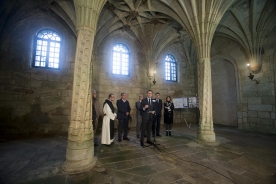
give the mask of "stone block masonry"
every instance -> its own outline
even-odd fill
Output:
[[[121,92],[127,93],[127,98],[132,108],[130,126],[135,127],[136,125],[136,110],[135,103],[138,99],[139,94],[143,94],[146,98],[146,91],[149,89],[153,90],[153,98],[155,98],[155,93],[158,92],[161,94],[161,99],[165,102],[166,95],[169,95],[173,98],[178,98],[180,94],[182,97],[195,96],[197,83],[195,79],[196,77],[195,63],[189,67],[181,68],[181,73],[179,73],[179,80],[182,82],[168,82],[165,80],[164,59],[165,55],[160,56],[158,62],[160,63],[156,69],[157,74],[155,78],[157,82],[155,85],[151,86],[153,78],[150,79],[146,77],[147,70],[146,66],[141,64],[140,57],[142,57],[136,53],[142,53],[139,49],[140,47],[134,43],[127,41],[124,42],[125,45],[135,50],[131,50],[132,54],[130,59],[133,66],[129,76],[117,76],[111,73],[112,61],[110,56],[112,49],[107,50],[106,48],[112,48],[112,44],[118,43],[116,41],[124,40],[124,35],[118,34],[107,38],[106,42],[100,45],[102,52],[96,53],[93,54],[95,59],[93,63],[93,77],[92,88],[97,90],[99,102],[101,106],[109,93],[114,93],[116,99],[114,103],[113,103],[116,109],[116,100],[120,99]],[[195,113],[193,109],[186,111],[184,113],[185,118],[195,126],[196,122]],[[179,116],[174,116],[175,123],[183,123],[183,118]],[[164,51],[164,53],[173,53],[173,46]],[[180,65],[184,62],[181,58],[177,58]],[[163,115],[160,122],[163,123]],[[189,84],[185,82],[189,80]],[[101,72],[98,71],[100,67]]]
[[[256,74],[256,79],[258,79],[257,77],[260,77],[259,84],[253,83],[248,83],[248,78],[242,78],[241,85],[246,84],[246,86],[243,86],[242,99],[248,99],[243,101],[245,103],[242,105],[247,107],[247,117],[243,112],[242,117],[242,122],[244,126],[239,128],[248,130],[272,133],[276,133],[275,125],[274,120],[275,122],[275,85],[276,85],[274,80],[262,80],[262,76],[272,75],[268,73],[268,68],[269,64],[264,63],[264,66],[260,72]],[[274,70],[272,66],[269,70]]]
[[[22,20],[22,25],[18,25],[14,30],[8,30],[10,38],[19,38],[13,39],[12,43],[8,44],[8,39],[2,39],[0,49],[1,54],[0,65],[0,135],[11,134],[23,134],[59,131],[67,131],[69,125],[72,94],[73,74],[73,69],[70,68],[70,65],[74,60],[76,45],[75,35],[60,24],[60,22],[51,18],[46,14],[41,14],[40,9],[36,11],[44,21],[37,21],[32,17]],[[42,68],[34,68],[30,67],[33,58],[28,56],[33,54],[33,40],[38,30],[45,28],[46,25],[54,30],[58,31],[63,40],[61,47],[62,52],[60,56],[60,66],[63,66],[58,70],[54,70]],[[29,24],[24,24],[25,20]]]
[[[249,131],[255,131],[276,134],[275,121],[275,104],[276,100],[275,96],[276,84],[275,78],[276,60],[274,52],[275,52],[276,44],[271,42],[270,44],[267,42],[264,43],[264,47],[269,49],[264,52],[261,70],[257,73],[253,73],[255,79],[259,82],[257,85],[255,81],[251,81],[248,77],[250,71],[249,70],[246,65],[247,62],[250,63],[244,54],[239,47],[239,45],[233,42],[229,39],[224,40],[223,38],[219,38],[217,37],[212,47],[217,49],[211,54],[215,55],[219,55],[223,58],[229,58],[233,60],[234,64],[237,68],[237,74],[238,78],[236,80],[238,85],[238,90],[239,98],[237,99],[238,103],[237,113],[238,119],[238,128]],[[229,48],[234,48],[234,54],[225,52],[229,46]],[[218,47],[223,41],[229,43],[224,47]],[[275,40],[275,36],[271,35],[267,40]],[[217,113],[214,110],[213,108],[213,113]],[[270,46],[265,46],[267,44]]]

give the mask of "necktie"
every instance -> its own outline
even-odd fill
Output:
[[[157,98],[157,103],[159,103],[159,100]]]
[[[149,106],[151,106],[151,99],[149,97]]]

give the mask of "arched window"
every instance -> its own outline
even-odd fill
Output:
[[[168,54],[165,59],[165,70],[166,80],[168,81],[172,81],[176,82],[177,80],[177,64],[176,60],[173,55],[169,54]]]
[[[125,75],[129,75],[129,51],[127,47],[123,44],[118,44],[113,47],[113,61],[112,74]]]
[[[58,34],[54,31],[49,29],[45,29],[40,31],[39,31],[36,36],[34,42],[34,54],[32,66],[35,67],[58,69],[59,69],[60,65],[59,66],[60,56],[60,45],[61,39]]]

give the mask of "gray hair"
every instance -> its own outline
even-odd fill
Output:
[[[92,94],[97,92],[96,91],[96,90],[92,89]]]

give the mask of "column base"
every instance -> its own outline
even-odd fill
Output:
[[[76,174],[84,172],[94,167],[98,159],[99,158],[95,157],[88,163],[87,162],[89,161],[84,162],[80,161],[79,162],[75,161],[70,161],[66,160],[63,164],[62,163],[61,170],[70,174]]]
[[[200,141],[208,143],[215,143],[216,141],[216,139],[215,134],[213,130],[199,130],[197,134],[197,139]]]

